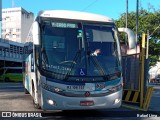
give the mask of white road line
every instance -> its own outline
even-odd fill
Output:
[[[153,95],[153,97],[158,97],[159,99],[160,95]]]
[[[0,93],[0,97],[11,96],[20,95],[19,93],[15,94],[15,93],[11,94],[7,94],[1,95]],[[21,95],[25,95],[26,94],[21,94]]]

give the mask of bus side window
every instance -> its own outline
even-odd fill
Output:
[[[1,70],[0,68],[0,75],[3,75],[4,71],[3,67]]]
[[[40,60],[39,59],[41,58],[39,57],[41,52],[39,51],[39,47],[37,46],[35,46],[35,63],[38,67],[39,65]]]

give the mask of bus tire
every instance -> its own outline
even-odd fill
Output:
[[[24,92],[25,94],[29,94],[28,90],[25,88],[24,87]]]
[[[35,108],[37,109],[41,109],[41,105],[40,107],[39,103],[35,103],[34,99],[33,98],[33,103]]]
[[[40,107],[39,103],[35,103],[35,90],[33,82],[32,83],[32,88],[33,100],[33,104],[36,109],[41,109],[41,105]]]

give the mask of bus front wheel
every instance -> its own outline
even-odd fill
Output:
[[[24,87],[24,92],[25,94],[29,94],[28,90],[25,88]]]
[[[37,102],[36,104],[34,99],[33,98],[33,103],[35,108],[37,109],[41,109],[41,107]]]
[[[35,91],[34,84],[32,82],[32,87],[33,99],[33,103],[35,108],[37,109],[41,109],[41,107],[38,102],[37,104],[35,101]]]

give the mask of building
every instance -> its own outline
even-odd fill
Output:
[[[12,41],[21,43],[25,43],[26,38],[28,34],[30,28],[33,22],[34,18],[34,16],[32,12],[28,12],[24,9],[22,7],[18,7],[16,8],[12,8],[2,9],[2,27],[1,34],[2,32],[1,38],[3,39],[7,39]]]
[[[15,42],[8,40],[0,39],[0,45],[1,43],[0,48],[0,60],[13,61],[18,62],[22,62],[23,60],[24,48],[24,44],[22,43]],[[2,45],[3,43],[3,47]]]
[[[23,60],[24,62],[24,44],[22,43],[20,43],[8,40],[0,39],[0,68],[5,66],[9,66],[7,67],[11,66],[14,67],[12,66],[16,67],[20,65],[21,67],[22,65]]]

